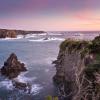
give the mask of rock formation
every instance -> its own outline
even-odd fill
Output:
[[[5,37],[12,38],[16,38],[17,36],[18,35],[22,35],[33,34],[36,33],[34,34],[38,33],[36,34],[40,33],[44,33],[44,31],[30,31],[16,30],[10,30],[4,29],[0,29],[0,38],[7,38]]]
[[[7,37],[12,38],[16,38],[17,36],[16,32],[13,30],[6,30],[2,29],[4,30],[0,30],[0,38],[6,38]]]
[[[27,83],[19,82],[21,81],[16,80],[17,76],[22,72],[27,71],[26,67],[25,67],[24,63],[22,63],[19,61],[18,60],[17,56],[13,53],[12,53],[7,60],[7,61],[4,62],[4,66],[2,67],[0,71],[1,71],[1,75],[5,76],[6,77],[11,80],[12,80],[12,84],[14,87],[15,88],[19,89],[20,90],[24,90],[24,92],[26,92],[30,94],[31,92],[31,87],[32,89],[31,84]]]
[[[57,85],[59,89],[61,95],[64,99],[65,100],[100,100],[100,36],[99,36],[94,39],[95,40],[90,41],[86,41],[70,40],[66,40],[60,45],[60,49],[59,54],[56,61],[54,61],[56,69],[56,74],[53,78],[54,81]]]
[[[10,79],[15,78],[21,73],[19,72],[27,71],[27,69],[25,67],[24,63],[22,63],[19,61],[18,60],[17,56],[13,53],[12,53],[7,60],[7,61],[4,62],[4,65],[1,69],[1,74],[9,78]]]
[[[20,82],[18,81],[12,80],[13,86],[18,89],[23,90],[26,92],[28,92],[30,95],[31,92],[31,88],[32,90],[31,84],[27,83]]]

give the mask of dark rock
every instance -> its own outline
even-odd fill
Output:
[[[13,53],[12,53],[7,60],[7,61],[4,62],[4,65],[1,69],[1,74],[9,78],[10,79],[15,78],[21,73],[19,72],[27,71],[27,69],[25,67],[24,63],[22,63],[19,61],[18,60],[17,56]]]
[[[16,38],[17,36],[16,31],[12,30],[6,30],[2,29],[1,31],[0,29],[0,38],[6,38],[7,37],[12,38]]]
[[[53,78],[54,83],[58,85],[64,82],[65,78],[64,76],[59,76],[55,75]]]
[[[46,33],[43,31],[31,31],[17,30],[12,30],[4,29],[0,29],[0,38],[6,38],[7,37],[12,38],[16,38],[17,36],[18,35],[22,35],[33,34],[37,34]]]
[[[47,36],[46,38],[42,39],[44,40],[48,40]]]
[[[52,64],[57,64],[58,62],[58,60],[54,60],[53,62],[52,60]]]
[[[25,83],[13,80],[12,83],[14,87],[18,89],[23,90],[26,92],[31,93],[31,87],[32,89],[31,84],[27,83]]]

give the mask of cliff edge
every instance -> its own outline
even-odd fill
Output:
[[[64,100],[100,100],[100,36],[99,36],[94,39],[95,40],[90,41],[86,41],[70,40],[65,40],[65,41],[61,43],[60,48],[59,54],[56,61],[52,62],[55,64],[56,70],[56,74],[53,78],[54,81],[57,85],[59,89],[60,94],[63,99]]]

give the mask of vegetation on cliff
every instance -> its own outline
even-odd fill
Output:
[[[59,82],[59,77],[61,77],[59,73],[60,73],[62,72],[60,70],[62,69],[65,71],[61,73],[65,73],[64,74],[63,77],[66,77],[65,75],[67,75],[65,70],[68,69],[63,67],[69,67],[65,65],[64,66],[66,59],[65,61],[66,57],[64,56],[72,55],[69,57],[72,57],[76,55],[76,59],[78,59],[77,56],[78,58],[77,54],[78,55],[80,56],[80,60],[76,60],[78,65],[75,65],[78,67],[76,67],[73,65],[72,64],[73,68],[72,69],[74,70],[73,73],[75,77],[75,82],[74,82],[76,85],[76,90],[77,92],[73,94],[73,90],[72,93],[73,95],[72,100],[100,100],[100,36],[97,36],[94,40],[90,41],[86,41],[72,40],[68,39],[61,43],[60,48],[60,52],[57,59],[56,64],[57,73],[56,74],[54,78],[56,83]],[[65,79],[67,78],[65,78],[64,83],[66,86],[65,81],[70,81]],[[78,62],[80,61],[80,66]],[[81,63],[83,62],[84,64]],[[74,60],[73,62],[75,62]]]
[[[85,55],[85,54],[98,53],[100,53],[100,36],[97,36],[94,40],[90,41],[86,41],[82,40],[84,41],[74,40],[69,40],[71,39],[66,40],[61,43],[60,48],[61,51],[65,51],[67,48],[68,53],[70,53],[74,51],[79,51],[83,58]]]

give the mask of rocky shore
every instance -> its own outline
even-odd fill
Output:
[[[0,29],[0,38],[6,38],[7,37],[12,38],[16,38],[18,34],[19,35],[24,35],[31,34],[31,33],[33,34],[36,33],[34,34],[38,33],[36,34],[40,33],[44,33],[44,31],[31,31],[17,30],[12,30],[4,29]]]
[[[59,54],[56,61],[52,62],[55,64],[56,70],[56,74],[53,78],[53,79],[57,86],[60,92],[61,97],[64,98],[61,100],[100,100],[100,36],[99,36],[94,39],[95,40],[90,41],[86,41],[70,40],[65,40],[65,41],[61,43],[60,48]]]

